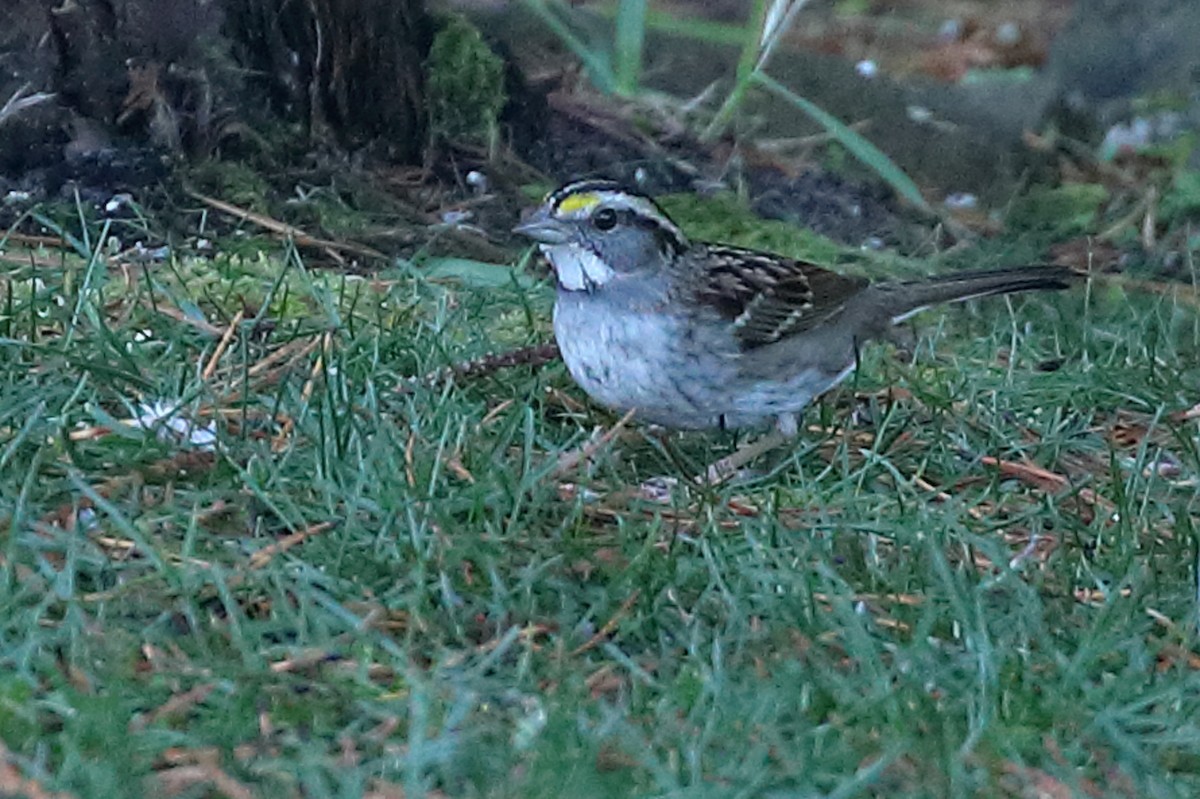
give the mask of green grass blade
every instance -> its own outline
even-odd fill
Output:
[[[743,32],[742,48],[736,70],[734,86],[710,123],[701,134],[701,141],[712,141],[725,130],[744,101],[746,93],[750,86],[754,75],[754,67],[759,55],[760,39],[768,7],[766,0],[755,0],[750,19]]]
[[[647,4],[645,0],[621,0],[618,7],[615,36],[616,88],[619,93],[629,97],[636,94],[639,88],[646,23]]]
[[[925,200],[916,185],[891,159],[868,140],[812,102],[798,95],[765,73],[755,72],[754,81],[798,108],[818,123],[837,141],[853,155],[877,174],[899,194],[921,210],[932,215],[934,211]]]
[[[524,0],[526,7],[541,19],[544,24],[582,61],[594,85],[602,92],[611,93],[616,90],[618,83],[617,77],[614,73],[608,54],[593,48],[576,35],[550,7],[544,0]]]
[[[663,10],[649,10],[646,15],[646,24],[648,28],[698,41],[725,45],[740,46],[745,40],[745,30],[744,26],[696,18],[684,18]]]

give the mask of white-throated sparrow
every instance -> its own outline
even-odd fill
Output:
[[[841,275],[803,261],[735,247],[690,241],[652,200],[610,181],[585,180],[569,183],[548,196],[540,208],[514,231],[536,240],[555,271],[558,287],[553,329],[563,358],[574,380],[595,400],[619,412],[634,409],[636,418],[667,427],[691,429],[750,427],[774,420],[784,436],[796,433],[796,413],[854,370],[858,345],[932,304],[1027,290],[1065,288],[1076,274],[1067,268],[1048,266],[961,273],[923,280],[870,283],[863,278]]]

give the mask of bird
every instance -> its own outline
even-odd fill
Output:
[[[807,261],[752,249],[691,240],[651,197],[604,178],[571,181],[547,195],[541,205],[513,230],[535,241],[552,268],[557,286],[552,325],[560,353],[573,380],[597,403],[652,425],[685,430],[764,428],[773,423],[781,441],[796,436],[802,409],[854,372],[862,344],[885,337],[894,326],[932,305],[1023,291],[1066,289],[1078,276],[1070,267],[1043,265],[957,273],[924,279],[871,282],[862,277],[840,274]]]

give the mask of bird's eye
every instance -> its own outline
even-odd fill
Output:
[[[613,208],[605,207],[596,211],[592,218],[593,225],[600,231],[607,231],[611,230],[617,225],[618,219],[617,213]]]

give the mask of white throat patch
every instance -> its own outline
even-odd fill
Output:
[[[540,249],[550,262],[556,274],[559,285],[566,290],[575,291],[590,291],[614,278],[615,272],[592,252],[586,248],[564,244],[555,245],[540,245]]]

